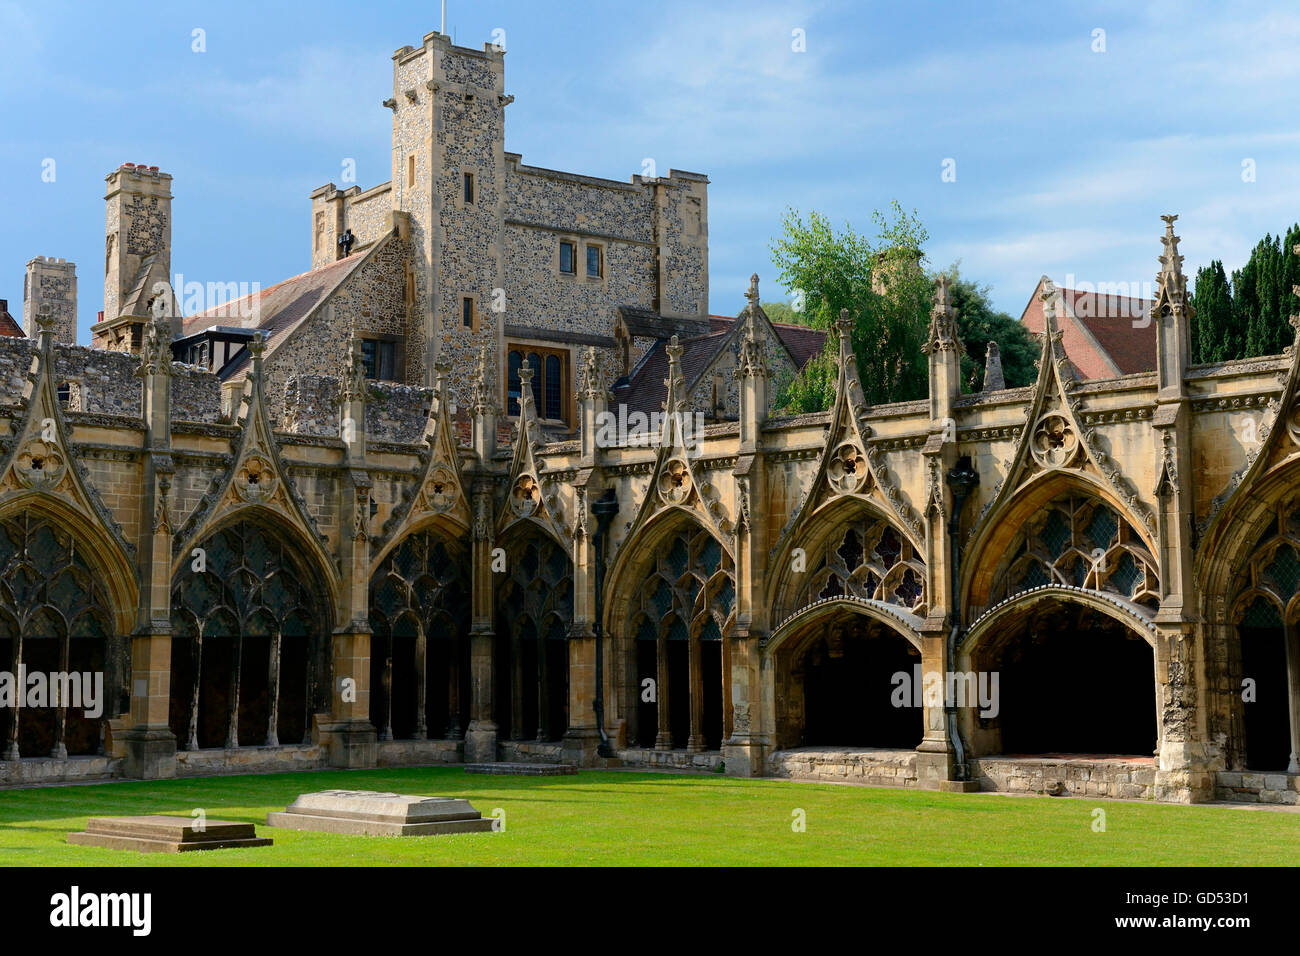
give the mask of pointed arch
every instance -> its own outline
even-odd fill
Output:
[[[369,619],[372,630],[371,678],[371,719],[382,740],[397,739],[462,739],[470,702],[468,651],[471,594],[468,540],[463,533],[447,534],[459,530],[458,523],[444,515],[430,517],[387,547],[372,566],[369,582]]]
[[[926,605],[924,545],[874,501],[854,494],[831,498],[806,514],[774,550],[764,597],[775,625],[821,599],[844,593],[893,605],[924,617]],[[896,594],[905,577],[916,585]],[[796,549],[802,549],[802,570],[796,569]],[[828,580],[831,576],[838,582],[838,588]]]
[[[329,643],[337,607],[330,587],[334,576],[305,549],[301,532],[276,509],[253,505],[228,511],[176,561],[172,577],[172,729],[183,749],[305,742],[310,735],[312,714],[328,707]],[[289,642],[291,667],[283,667],[286,636]]]
[[[131,665],[129,641],[125,637],[134,618],[133,597],[120,586],[135,583],[132,573],[114,567],[112,545],[87,524],[79,511],[39,494],[11,499],[0,513],[0,668],[16,675],[22,666],[33,672],[98,673],[105,675],[100,719],[86,718],[83,699],[75,705],[7,708],[0,715],[4,759],[41,756],[61,757],[102,752],[106,723],[124,710]]]
[[[1086,472],[1054,470],[1036,474],[1023,484],[997,509],[984,516],[971,538],[962,561],[961,604],[975,613],[981,613],[1007,593],[996,593],[997,579],[1008,571],[1007,562],[1018,539],[1023,540],[1031,520],[1057,502],[1072,496],[1098,503],[1113,511],[1122,541],[1113,546],[1139,541],[1141,554],[1135,556],[1145,566],[1150,565],[1154,574],[1156,546],[1149,528],[1115,494],[1112,488]],[[1091,557],[1098,546],[1107,554],[1113,545],[1092,541],[1084,550]],[[1069,548],[1077,550],[1081,542],[1071,540]],[[1049,573],[1041,584],[1051,583],[1055,578]],[[1084,584],[1084,580],[1062,581],[1058,583]],[[1053,561],[1064,555],[1052,555]]]
[[[568,728],[568,640],[574,612],[574,574],[572,554],[545,523],[524,518],[509,525],[495,543],[507,551],[507,571],[494,582],[496,650],[494,670],[497,682],[495,719],[501,736],[514,740],[558,741]]]

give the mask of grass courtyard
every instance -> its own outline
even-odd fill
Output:
[[[664,773],[588,772],[562,777],[473,776],[456,767],[287,774],[108,784],[0,791],[0,865],[36,866],[603,865],[1211,865],[1295,865],[1300,859],[1300,814],[1209,806],[1179,806],[1063,798],[966,795]],[[487,817],[498,807],[505,811],[506,832],[418,838],[340,836],[265,827],[266,813],[284,809],[300,793],[333,788],[466,797]],[[68,845],[64,838],[92,816],[167,814],[188,817],[198,807],[210,818],[254,822],[274,847],[179,854],[143,854]],[[1093,832],[1093,809],[1105,809],[1105,833]],[[794,832],[795,810],[804,810],[806,830]]]

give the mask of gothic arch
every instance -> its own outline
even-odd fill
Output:
[[[23,664],[32,672],[103,673],[100,719],[86,718],[83,697],[76,707],[5,708],[0,714],[4,760],[24,756],[63,756],[102,753],[106,721],[124,711],[131,664],[128,635],[134,618],[134,576],[128,568],[114,567],[121,555],[86,523],[80,513],[37,493],[10,499],[0,517],[0,667],[16,675]]]
[[[546,524],[525,519],[512,523],[495,543],[507,551],[505,574],[494,576],[495,632],[497,641],[494,670],[497,679],[496,720],[500,734],[511,739],[559,740],[568,727],[568,640],[574,612],[573,556]]]
[[[894,692],[902,673],[908,683],[915,680],[921,661],[920,617],[880,601],[838,596],[803,607],[780,625],[763,647],[764,671],[772,675],[775,747],[823,746],[893,749],[912,749],[919,745],[924,732],[924,709],[911,707],[912,694],[905,695],[909,706],[897,707]]]
[[[1113,544],[1087,539],[1072,526],[1068,549],[1081,549],[1091,557],[1099,547],[1106,555],[1115,547],[1132,552],[1136,561],[1155,574],[1157,548],[1145,523],[1101,481],[1083,472],[1052,471],[1040,474],[1026,482],[1008,499],[1003,507],[983,517],[963,554],[961,591],[963,606],[972,612],[981,614],[1011,593],[1005,590],[999,594],[1000,578],[1010,570],[1007,563],[1017,558],[1013,552],[1018,540],[1024,541],[1028,527],[1059,502],[1073,498],[1110,511],[1122,540]],[[1082,586],[1096,577],[1087,575],[1077,580],[1057,580],[1049,574],[1048,579],[1031,585],[1058,583]],[[1158,601],[1159,589],[1143,588],[1154,591]]]
[[[986,714],[969,707],[959,712],[964,737],[974,755],[1060,753],[1118,755],[1149,759],[1160,743],[1156,657],[1160,648],[1151,610],[1105,592],[1063,585],[1047,585],[1016,593],[985,612],[971,626],[958,647],[953,669],[959,674],[998,676],[997,712]]]
[[[172,578],[171,615],[173,634],[170,722],[182,749],[297,743],[310,740],[312,714],[328,708],[331,633],[335,615],[328,574],[311,560],[296,530],[272,510],[252,507],[230,512],[182,553]]]
[[[446,536],[447,522],[429,521],[392,544],[373,566],[369,584],[370,623],[372,631],[371,676],[371,720],[382,739],[427,739],[431,733],[448,740],[461,739],[468,719],[469,696],[468,637],[470,614],[469,550],[462,535]]]
[[[686,509],[664,509],[644,525],[635,540],[624,543],[611,587],[606,616],[607,632],[614,637],[618,694],[624,709],[629,745],[695,752],[718,749],[731,730],[729,635],[736,624],[734,555],[714,533]]]
[[[765,598],[774,629],[805,608],[825,599],[844,595],[891,605],[924,618],[927,599],[925,593],[925,561],[923,545],[874,503],[857,497],[845,496],[831,499],[809,515],[793,535],[778,550],[771,566],[778,572],[769,576]],[[803,549],[803,570],[796,570],[795,549]]]

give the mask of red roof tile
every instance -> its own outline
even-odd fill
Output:
[[[1156,366],[1156,330],[1148,315],[1153,301],[1060,288],[1057,324],[1062,334],[1061,344],[1080,379],[1112,378],[1122,375],[1154,370]],[[1044,288],[1041,279],[1021,316],[1021,321],[1031,332],[1042,333],[1044,325],[1043,303],[1039,297]]]

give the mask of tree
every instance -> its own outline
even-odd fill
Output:
[[[1197,311],[1193,327],[1195,358],[1201,362],[1223,361],[1280,353],[1294,341],[1295,332],[1288,319],[1300,306],[1291,291],[1300,283],[1300,259],[1293,252],[1300,239],[1300,225],[1293,225],[1284,236],[1267,235],[1254,247],[1246,264],[1228,277],[1220,260],[1198,269],[1192,299]]]
[[[772,243],[773,260],[780,271],[779,280],[803,299],[806,324],[828,332],[826,351],[778,392],[778,405],[792,412],[828,409],[834,397],[834,361],[839,347],[834,323],[842,309],[855,319],[851,337],[865,399],[872,404],[919,398],[927,392],[927,374],[921,347],[925,335],[931,287],[922,267],[922,247],[929,237],[914,211],[910,215],[894,200],[888,216],[878,211],[872,214],[879,233],[874,244],[847,225],[837,236],[828,218],[812,210],[806,223],[797,211],[788,208],[782,219],[783,235]]]
[[[791,305],[782,301],[762,303],[761,307],[771,322],[778,323],[809,325],[805,313],[795,311]],[[742,309],[740,315],[744,315]]]
[[[966,351],[961,364],[963,388],[970,393],[982,390],[987,354],[987,344],[991,341],[998,343],[1006,387],[1022,387],[1033,383],[1037,377],[1036,361],[1039,355],[1039,348],[1032,335],[1019,321],[1007,313],[994,311],[989,300],[989,287],[961,277],[958,263],[954,263],[946,272],[949,279],[949,300],[955,310],[959,335]]]
[[[1192,331],[1193,341],[1194,361],[1203,363],[1225,361],[1233,351],[1231,340],[1236,330],[1232,292],[1222,261],[1214,259],[1209,266],[1202,267],[1197,271],[1192,301],[1196,314]]]

